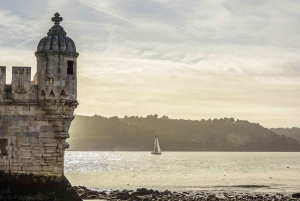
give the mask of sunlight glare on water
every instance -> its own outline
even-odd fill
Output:
[[[298,185],[300,173],[300,153],[295,152],[291,153],[265,153],[251,152],[247,153],[243,152],[164,152],[161,156],[152,155],[147,152],[93,152],[72,151],[66,152],[65,161],[65,174],[73,185],[82,185],[93,188],[104,189],[134,189],[142,187],[151,188],[161,190],[180,190],[184,191],[193,190],[247,191],[264,192],[294,192],[298,190]]]

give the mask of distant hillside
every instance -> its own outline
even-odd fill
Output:
[[[300,151],[299,142],[289,137],[281,136],[276,134],[272,131],[257,124],[231,118],[200,120],[169,119],[166,115],[160,118],[156,115],[149,115],[146,117],[139,117],[135,116],[122,118],[114,117],[108,118],[100,116],[89,117],[76,115],[72,123],[70,130],[71,137],[68,141],[71,146],[70,150],[136,150],[151,151],[153,147],[154,138],[157,134],[163,151]]]
[[[277,134],[287,136],[285,137],[290,137],[299,141],[300,143],[300,128],[292,127],[294,128],[273,128],[269,129],[271,130]]]

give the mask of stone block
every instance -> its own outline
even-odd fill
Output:
[[[42,171],[52,172],[54,170],[53,166],[43,166],[42,169]]]
[[[6,166],[8,163],[5,161],[0,161],[0,166]]]
[[[43,152],[42,157],[52,157],[54,155],[50,154],[44,153]]]
[[[63,162],[62,161],[65,159],[62,157],[57,157],[57,161]]]
[[[35,114],[34,111],[23,111],[23,115],[34,115]]]
[[[24,115],[24,111],[22,111],[18,110],[17,113],[17,115]]]
[[[10,112],[9,110],[9,115],[18,115],[18,112],[15,110],[11,110]]]
[[[42,147],[46,150],[56,150],[57,148],[57,146],[48,146],[46,147]]]
[[[11,174],[18,174],[18,171],[10,171]]]
[[[19,132],[15,132],[14,131],[13,136],[21,136],[21,133]]]
[[[51,172],[46,175],[49,176],[58,177],[62,175],[62,172]]]
[[[46,147],[57,147],[57,143],[48,143],[43,145]]]
[[[31,148],[33,151],[40,151],[44,148],[41,147],[41,144],[39,144]]]
[[[26,121],[18,121],[18,125],[21,126],[29,126],[30,124],[30,122]]]
[[[25,137],[37,137],[40,135],[36,132],[27,132],[23,134]]]
[[[20,157],[20,162],[26,163],[30,163],[31,161],[31,157]]]
[[[11,165],[10,170],[17,171],[22,169],[22,167],[20,166],[12,166]]]
[[[61,175],[63,174],[63,170],[56,170],[58,171],[53,171],[52,174]]]
[[[40,137],[40,143],[49,143],[53,140],[49,138]]]
[[[40,129],[41,132],[52,132],[53,130],[54,129],[50,126],[41,126]]]
[[[60,167],[54,166],[54,171],[63,171],[63,167],[61,165]]]
[[[16,144],[17,138],[13,136],[11,138],[12,141],[11,141],[13,145],[16,145],[17,143]]]
[[[53,158],[50,159],[46,158],[45,161],[48,165],[56,165],[56,159],[51,159]]]
[[[23,171],[18,171],[18,174],[25,174],[27,172]]]
[[[30,121],[30,126],[28,126],[28,132],[36,132],[37,130],[35,127],[31,126],[31,122]]]
[[[46,119],[42,116],[35,116],[35,121],[44,121]]]
[[[25,143],[24,141],[22,142],[21,140],[18,142],[19,148],[24,150],[27,149],[28,146],[30,149],[31,145],[30,143]]]
[[[37,128],[37,130],[38,128],[40,132],[44,132],[40,130],[40,127],[44,126],[49,127],[49,123],[45,121],[33,121],[32,120],[31,125]],[[52,132],[52,131],[53,130],[49,131]]]
[[[18,126],[19,128],[20,124],[19,126],[19,121],[15,120],[11,120],[13,121],[10,121],[10,126]]]
[[[32,156],[38,157],[42,157],[42,153],[41,152],[37,152],[32,154],[34,155]]]
[[[16,109],[16,107],[14,106],[8,106],[8,110],[11,111],[17,110]]]
[[[29,171],[41,171],[42,168],[39,166],[30,166],[28,167],[22,167],[22,170]]]
[[[39,136],[45,138],[43,137],[50,138],[54,135],[53,134],[52,132],[41,132],[40,131]]]
[[[29,137],[28,140],[29,143],[33,144],[37,144],[38,142],[38,138],[34,137]]]
[[[7,131],[8,130],[8,126],[2,126],[4,125],[0,126],[0,136],[4,136],[4,135]]]
[[[56,161],[56,157],[51,156],[49,157],[45,157],[45,160],[46,162],[52,160]]]
[[[20,132],[20,127],[18,126],[10,126],[9,131],[9,132],[12,136],[14,133],[15,132]]]
[[[3,121],[2,122],[2,126],[10,126],[10,121],[5,120]]]

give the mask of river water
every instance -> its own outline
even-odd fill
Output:
[[[151,155],[150,152],[113,152],[67,151],[65,157],[65,175],[73,185],[81,185],[92,188],[103,189],[134,189],[143,187],[160,190],[183,191],[211,191],[244,192],[299,192],[300,180],[300,153],[296,152],[163,152],[162,155]]]

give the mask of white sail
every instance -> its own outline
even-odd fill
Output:
[[[156,137],[157,141],[157,152],[160,153],[161,151],[158,141],[158,139]]]
[[[157,138],[155,138],[154,145],[154,151],[152,152],[156,153],[157,151]]]
[[[154,143],[154,151],[151,153],[156,154],[160,154],[161,152],[161,150],[158,142],[158,138],[156,136]]]

